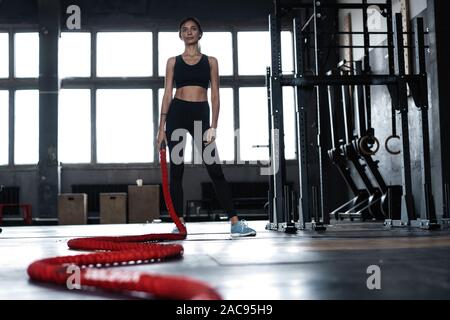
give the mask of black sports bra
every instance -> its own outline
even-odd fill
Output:
[[[208,89],[210,80],[210,67],[207,55],[202,54],[202,56],[199,61],[199,62],[193,65],[190,65],[185,62],[181,55],[176,56],[176,60],[174,68],[174,80],[176,88],[180,88],[186,86],[199,86]]]

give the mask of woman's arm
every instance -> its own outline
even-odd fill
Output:
[[[209,58],[211,69],[211,94],[212,114],[212,118],[211,127],[216,129],[218,125],[219,114],[220,110],[220,106],[219,87],[220,89],[219,79],[218,62],[216,58],[210,56]]]
[[[169,111],[171,100],[172,102],[173,86],[173,81],[174,71],[175,59],[176,58],[172,57],[168,59],[166,67],[165,88],[164,94],[161,107],[160,122],[159,127],[159,131],[165,131],[165,125],[168,111]]]

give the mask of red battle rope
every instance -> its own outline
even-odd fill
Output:
[[[163,142],[160,151],[160,159],[162,175],[163,194],[169,213],[181,233],[163,234],[149,234],[138,236],[106,237],[98,237],[73,239],[68,242],[69,249],[107,251],[98,253],[50,258],[37,261],[31,264],[27,271],[30,278],[36,281],[54,283],[66,286],[72,274],[69,270],[74,270],[72,266],[77,266],[79,270],[79,288],[96,288],[116,292],[139,292],[146,293],[155,298],[189,300],[187,299],[218,300],[222,297],[213,289],[204,283],[183,277],[155,275],[143,272],[116,270],[108,270],[104,268],[110,266],[156,262],[167,259],[180,258],[183,254],[183,247],[178,244],[164,244],[148,243],[169,240],[184,240],[188,232],[176,214],[171,199],[168,185],[166,155],[166,146]]]

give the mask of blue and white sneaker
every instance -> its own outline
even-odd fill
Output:
[[[245,220],[241,220],[236,223],[231,225],[231,229],[230,234],[231,232],[231,237],[243,237],[256,236],[256,231],[253,229],[248,227],[247,223]]]

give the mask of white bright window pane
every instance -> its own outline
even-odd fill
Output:
[[[91,59],[91,37],[90,33],[84,32],[63,32],[59,41],[59,74],[60,78],[73,77],[90,77]]]
[[[37,78],[39,75],[39,37],[38,33],[15,33],[15,77],[22,77]]]
[[[144,163],[153,161],[153,151],[154,149],[153,140],[152,90],[146,89],[124,89],[114,90],[106,89],[97,91],[97,156],[99,163]]]
[[[86,89],[64,89],[60,91],[59,97],[58,128],[58,157],[60,162],[67,163],[89,163],[91,159],[91,127],[90,104],[90,90]]]
[[[1,90],[0,93],[0,165],[7,165],[9,156],[9,120],[9,95],[7,90]]]
[[[232,40],[232,36],[230,32],[205,32],[201,40],[200,41],[201,51],[207,55],[217,58],[219,66],[219,75],[224,75],[224,76],[233,74],[233,63]]]
[[[184,155],[184,162],[187,163],[192,163],[193,161],[193,142],[192,138],[190,134],[187,134],[186,145]],[[157,124],[155,124],[159,126],[159,122],[161,110],[162,101],[164,93],[164,89],[160,89],[159,92],[159,110]],[[169,162],[169,155],[167,155],[167,159],[166,157],[167,162]],[[168,142],[170,138],[171,137],[167,137]]]
[[[295,155],[296,148],[295,144],[296,142],[295,136],[296,137],[295,127],[296,117],[294,101],[294,89],[291,87],[283,87],[283,109],[284,131],[285,155],[285,159],[290,160],[296,159],[296,153]]]
[[[266,88],[240,88],[239,97],[239,109],[240,129],[239,133],[240,137],[240,158],[245,161],[264,160],[269,160],[269,153],[268,148],[252,148],[256,145],[268,145],[268,113],[267,90]]]
[[[216,144],[219,156],[221,161],[234,161],[234,138],[235,134],[234,129],[234,110],[233,89],[229,88],[220,88],[220,104],[219,119],[217,131],[217,137]],[[212,110],[210,110],[210,115],[212,118]],[[210,97],[208,101],[211,101]]]
[[[166,72],[166,68],[167,60],[172,57],[179,55],[184,51],[184,44],[179,37],[178,32],[159,32],[158,37],[158,41],[159,45],[158,49],[159,71],[159,76],[165,76]]]
[[[15,164],[21,165],[30,164],[37,164],[39,156],[39,95],[38,90],[22,90],[16,91],[15,98],[15,152],[14,156],[15,160]]]
[[[143,77],[152,75],[152,32],[101,32],[97,34],[97,75],[100,77]]]
[[[270,54],[271,50],[270,45],[270,37],[269,32],[262,31],[264,32],[238,32],[238,73],[241,75],[265,75],[267,66],[270,66],[270,61],[271,57]]]
[[[0,78],[8,78],[9,74],[9,40],[8,33],[0,33]]]
[[[293,74],[294,70],[293,56],[293,52],[292,33],[289,31],[285,31],[281,32],[281,39],[282,61],[282,70],[284,74]]]

